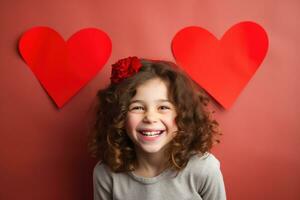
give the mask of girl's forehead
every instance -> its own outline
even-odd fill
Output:
[[[147,80],[147,81],[138,86],[137,86],[136,90],[138,94],[139,91],[139,93],[146,92],[154,90],[161,92],[167,92],[168,90],[167,84],[162,79],[158,78],[154,78],[154,79]]]
[[[156,79],[151,79],[140,85],[136,88],[136,92],[135,96],[131,99],[131,101],[138,100],[149,100],[155,101],[164,100],[168,100],[168,88],[165,82],[162,80],[158,78],[154,78]]]

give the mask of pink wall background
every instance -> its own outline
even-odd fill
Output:
[[[300,126],[298,120],[300,109],[297,104],[300,100],[299,79],[300,53],[300,1],[294,0],[279,1],[265,0],[231,0],[225,1],[209,0],[179,0],[149,1],[129,0],[125,1],[105,0],[71,1],[12,0],[0,2],[0,113],[0,200],[12,200],[16,199],[31,200],[41,199],[46,200],[60,199],[73,200],[92,199],[92,183],[91,174],[95,161],[89,158],[86,150],[87,134],[92,117],[91,106],[95,98],[96,91],[108,83],[111,64],[121,57],[132,55],[149,58],[173,60],[170,47],[170,42],[177,31],[186,26],[195,25],[204,27],[220,38],[225,31],[235,23],[246,20],[255,21],[264,27],[268,33],[270,42],[269,51],[260,68],[241,94],[231,109],[224,111],[215,104],[212,105],[223,132],[222,143],[214,148],[214,152],[221,162],[229,200],[295,200],[300,199]],[[113,53],[103,70],[67,104],[61,110],[57,109],[33,74],[23,61],[17,51],[18,40],[23,32],[34,26],[51,26],[66,39],[80,29],[87,27],[97,27],[109,34],[113,43]]]

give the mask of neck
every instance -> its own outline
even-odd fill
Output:
[[[167,160],[164,158],[166,158],[163,152],[153,153],[146,153],[139,151],[138,150],[137,157],[137,166],[135,172],[138,176],[139,175],[146,177],[153,177],[158,175],[165,169],[167,165]]]

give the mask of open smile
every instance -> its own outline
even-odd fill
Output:
[[[137,131],[140,133],[140,138],[145,141],[154,141],[160,138],[165,131],[166,130],[141,130]]]
[[[156,136],[160,135],[165,131],[163,130],[140,130],[139,133],[145,136]]]

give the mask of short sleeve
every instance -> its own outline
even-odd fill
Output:
[[[202,186],[198,191],[203,200],[226,200],[226,195],[224,183],[223,176],[220,169],[220,163],[211,153],[206,159],[205,164],[202,170],[203,175],[202,173],[203,182]]]
[[[94,168],[93,175],[93,184],[94,196],[94,200],[111,200],[112,198],[112,176],[110,171],[106,165],[99,162],[98,162]]]

